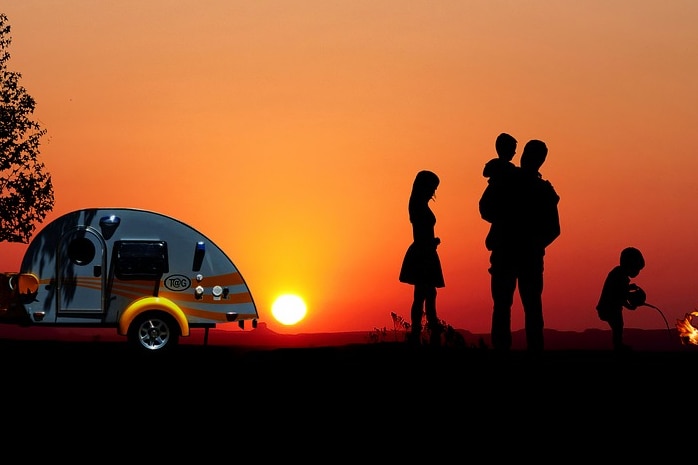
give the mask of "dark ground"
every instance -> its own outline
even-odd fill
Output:
[[[618,354],[608,351],[548,351],[536,356],[519,350],[504,356],[480,348],[412,350],[403,343],[381,343],[326,347],[259,350],[224,346],[182,345],[169,355],[133,352],[125,342],[61,342],[0,340],[0,356],[2,361],[3,436],[5,447],[19,445],[30,455],[46,452],[45,444],[62,444],[64,454],[68,444],[103,444],[100,454],[119,453],[149,444],[163,456],[207,462],[218,461],[216,452],[249,446],[271,459],[285,440],[293,442],[284,450],[283,457],[327,459],[327,454],[362,461],[376,448],[393,451],[382,458],[415,460],[433,448],[435,456],[449,457],[453,450],[496,457],[515,451],[522,458],[541,459],[541,447],[554,460],[553,447],[575,453],[575,461],[596,453],[634,454],[639,446],[665,455],[676,449],[676,444],[693,432],[692,406],[698,351],[686,350]],[[627,451],[619,438],[630,433],[635,452]],[[42,443],[42,448],[25,447],[25,443]]]

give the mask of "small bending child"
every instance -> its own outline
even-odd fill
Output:
[[[612,343],[615,351],[626,351],[630,349],[623,341],[623,332],[624,328],[623,309],[635,310],[637,305],[628,300],[632,292],[638,290],[638,286],[630,282],[630,278],[635,278],[644,267],[645,263],[642,253],[634,247],[629,247],[622,250],[620,256],[620,263],[609,272],[604,282],[600,298],[596,308],[599,318],[609,324],[612,334]]]

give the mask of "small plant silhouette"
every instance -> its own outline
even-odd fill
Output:
[[[444,320],[439,320],[440,327],[438,329],[440,333],[441,341],[441,346],[451,348],[473,348],[485,349],[489,348],[481,337],[478,344],[468,346],[464,336],[451,325]],[[390,315],[393,323],[392,334],[392,339],[396,342],[406,342],[412,325],[408,320],[395,312],[391,312]],[[389,337],[389,330],[385,327],[381,328],[375,327],[368,335],[368,342],[373,343],[386,342]],[[431,330],[426,323],[425,316],[422,316],[422,331],[420,339],[421,343],[425,344],[430,340]]]
[[[388,331],[386,327],[381,328],[374,327],[374,329],[368,334],[368,338],[370,343],[374,343],[383,342],[387,340]]]
[[[444,320],[439,320],[440,328],[438,328],[441,334],[442,345],[446,347],[465,347],[466,344],[464,336]],[[393,330],[396,342],[398,339],[398,334],[402,333],[402,340],[406,340],[407,336],[412,325],[404,318],[395,312],[391,312],[391,318],[393,322]],[[422,317],[422,328],[421,338],[422,342],[429,341],[432,329],[426,323],[424,314]]]
[[[393,331],[396,341],[398,340],[398,336],[399,332],[403,332],[403,341],[411,327],[411,324],[407,321],[401,316],[394,312],[391,312],[391,316],[393,323]]]

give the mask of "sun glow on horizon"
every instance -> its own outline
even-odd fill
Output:
[[[278,297],[274,302],[272,306],[272,314],[278,322],[284,325],[293,325],[298,323],[305,317],[307,310],[306,304],[302,298],[293,294],[285,294]]]

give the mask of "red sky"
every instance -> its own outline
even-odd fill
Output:
[[[392,326],[391,311],[408,318],[413,288],[396,280],[402,257],[412,237],[406,206],[413,177],[419,169],[432,169],[442,178],[434,208],[446,281],[436,301],[441,319],[458,328],[487,333],[490,319],[488,254],[483,244],[488,225],[479,217],[477,202],[486,182],[481,173],[485,162],[494,156],[494,139],[502,131],[520,140],[543,139],[549,146],[548,160],[541,170],[559,192],[562,235],[547,251],[544,300],[546,328],[562,330],[606,329],[594,309],[604,279],[624,247],[635,246],[644,253],[647,265],[635,280],[672,323],[698,307],[694,272],[698,264],[697,226],[698,78],[698,3],[688,0],[618,2],[494,1],[239,1],[126,0],[117,2],[21,0],[4,5],[12,30],[9,69],[22,73],[22,84],[37,102],[36,117],[48,131],[41,147],[41,159],[53,176],[56,202],[48,221],[71,210],[90,207],[134,207],[158,211],[191,224],[217,243],[235,262],[252,290],[262,321],[281,333],[352,331]],[[274,321],[270,309],[276,296],[289,291],[304,297],[309,315],[298,325],[287,327]],[[665,328],[664,320],[650,307],[626,314],[626,326],[646,329]],[[1,271],[17,271],[26,245],[0,243]],[[513,330],[523,326],[518,297],[513,312]]]

